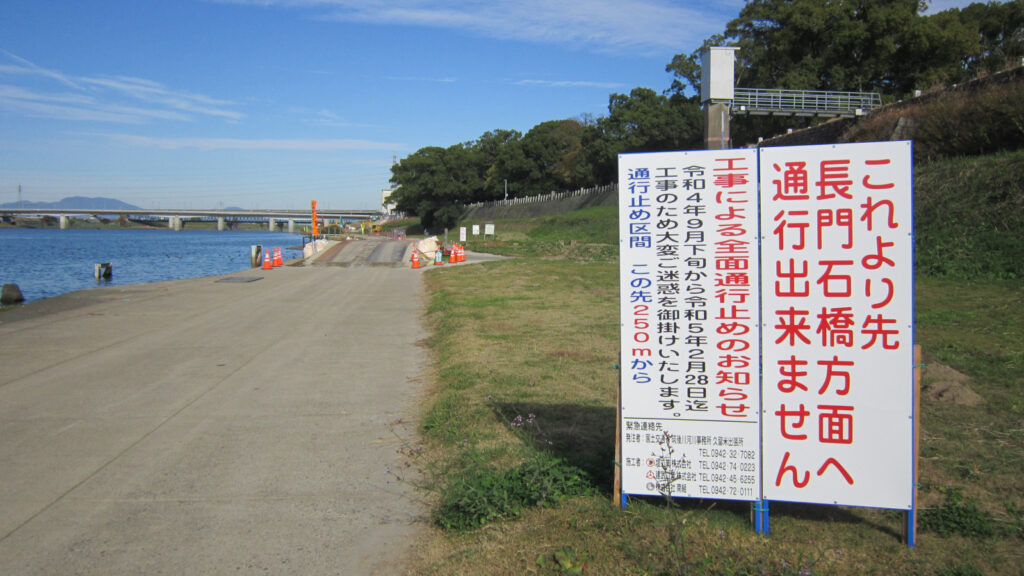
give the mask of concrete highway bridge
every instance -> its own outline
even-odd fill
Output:
[[[32,217],[52,216],[59,217],[61,230],[66,228],[71,217],[119,217],[124,216],[132,220],[140,220],[167,219],[169,229],[181,230],[184,222],[192,220],[205,221],[217,220],[217,230],[225,230],[229,221],[238,222],[266,222],[270,231],[277,231],[279,223],[286,223],[288,233],[294,233],[295,223],[311,223],[312,217],[310,210],[291,210],[261,209],[247,210],[217,209],[209,210],[177,209],[112,209],[92,210],[70,209],[8,208],[2,208],[0,212],[0,217],[6,218],[15,216]],[[367,220],[381,217],[384,213],[374,210],[335,210],[318,208],[318,215],[326,220],[338,220],[348,222]]]

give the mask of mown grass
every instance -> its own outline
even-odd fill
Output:
[[[917,272],[927,276],[962,279],[971,278],[1024,280],[1024,149],[976,158],[954,159],[931,163],[918,169],[915,174],[915,244]]]
[[[438,370],[437,388],[425,410],[422,429],[428,463],[425,484],[435,495],[435,527],[422,548],[422,561],[409,572],[417,574],[1019,574],[1024,560],[1024,480],[1024,428],[1021,367],[1024,360],[1024,290],[1019,282],[916,277],[917,340],[924,348],[927,363],[948,365],[970,377],[965,384],[985,400],[974,407],[926,397],[922,400],[920,531],[913,550],[901,544],[902,514],[893,511],[773,503],[771,536],[754,534],[747,504],[696,500],[634,500],[625,511],[611,503],[618,351],[618,295],[614,208],[597,208],[572,215],[524,221],[497,222],[498,239],[472,243],[474,247],[518,256],[512,261],[434,270],[426,277],[433,297],[429,313]],[[540,499],[519,490],[523,483],[544,486]],[[444,507],[450,501],[470,503],[453,514]]]
[[[962,524],[964,532],[997,537],[1015,533],[1018,539],[1023,535],[1020,511],[1024,500],[1024,403],[1021,392],[1024,385],[1024,289],[1019,282],[974,282],[918,278],[916,301],[916,327],[918,341],[923,343],[927,362],[938,362],[952,367],[969,376],[968,386],[984,398],[984,402],[976,407],[934,401],[925,403],[922,417],[923,435],[921,446],[922,504],[933,511],[923,519],[940,532]]]
[[[470,249],[513,256],[547,258],[574,261],[599,262],[612,261],[617,257],[618,245],[618,229],[617,206],[595,206],[562,215],[527,219],[507,219],[487,222],[495,224],[496,237],[470,237]],[[484,222],[469,221],[460,225],[471,226],[478,223],[482,229]]]

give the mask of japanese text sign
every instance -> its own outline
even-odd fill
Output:
[[[623,245],[620,267],[623,354],[622,425],[623,486],[626,493],[750,500],[759,499],[759,391],[757,366],[759,354],[758,303],[756,150],[731,150],[620,155],[620,241]]]
[[[909,141],[825,146],[765,148],[760,151],[761,185],[764,493],[765,499],[906,509],[912,505],[913,358],[912,295],[911,147]]]
[[[866,144],[630,154],[619,156],[621,336],[622,346],[621,416],[622,484],[624,493],[746,500],[761,499],[906,509],[912,506],[913,381],[911,147],[909,141]]]

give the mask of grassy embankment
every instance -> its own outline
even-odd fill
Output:
[[[410,464],[425,470],[417,479],[431,502],[434,525],[416,574],[1019,574],[1024,558],[1024,400],[1021,371],[1024,360],[1024,237],[1024,207],[1024,150],[1010,154],[929,164],[916,172],[917,339],[926,353],[925,388],[939,390],[937,379],[955,380],[954,394],[925,394],[922,404],[920,531],[916,549],[900,544],[901,514],[892,511],[800,505],[774,505],[770,537],[756,535],[749,524],[749,506],[718,501],[635,501],[623,512],[611,504],[618,344],[617,219],[615,207],[592,208],[557,217],[497,222],[498,239],[472,243],[471,248],[516,255],[516,260],[432,271],[426,278],[433,296],[429,314],[437,372],[435,385],[425,402],[421,431],[424,445],[406,450]],[[980,395],[981,403],[969,404],[970,391]]]

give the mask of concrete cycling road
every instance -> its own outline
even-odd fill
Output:
[[[98,289],[63,295],[0,314],[0,574],[219,574],[224,573],[401,574],[425,514],[409,487],[387,475],[388,466],[400,465],[400,434],[415,434],[414,423],[394,432],[395,421],[414,422],[424,364],[422,276],[404,266],[287,266],[272,270],[255,269],[228,276]]]

